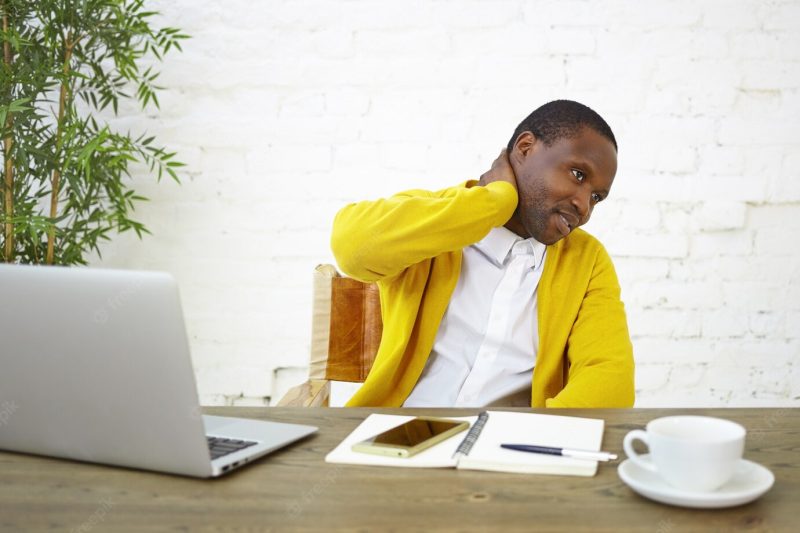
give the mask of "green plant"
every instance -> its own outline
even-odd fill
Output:
[[[133,230],[141,238],[148,228],[131,218],[136,202],[146,200],[130,187],[131,170],[143,164],[160,180],[164,172],[178,182],[176,169],[184,165],[174,159],[175,153],[155,145],[153,136],[115,133],[102,118],[110,107],[116,116],[121,101],[136,99],[143,110],[149,105],[158,106],[155,63],[187,37],[177,29],[167,27],[156,30],[149,24],[156,12],[145,10],[144,0],[0,0],[2,23],[2,67],[0,71],[0,134],[3,157],[0,208],[0,260],[7,262],[62,264],[85,264],[88,251],[100,253],[99,242],[110,239],[109,233]]]

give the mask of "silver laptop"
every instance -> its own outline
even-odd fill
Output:
[[[0,265],[0,449],[200,477],[217,477],[318,430],[313,426],[201,415],[176,281],[166,273],[55,267]]]

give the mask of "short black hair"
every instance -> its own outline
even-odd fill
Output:
[[[614,149],[618,151],[616,139],[609,125],[598,113],[583,104],[569,100],[556,100],[545,104],[535,110],[518,125],[506,148],[510,154],[517,139],[521,133],[528,131],[532,133],[548,147],[557,141],[564,138],[575,138],[583,127],[589,127],[612,142]]]

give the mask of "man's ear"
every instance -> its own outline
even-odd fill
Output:
[[[531,131],[523,131],[517,138],[509,155],[509,160],[513,165],[517,164],[521,164],[525,157],[527,157],[539,140],[537,138]]]

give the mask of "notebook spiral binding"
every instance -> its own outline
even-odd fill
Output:
[[[488,412],[484,411],[479,414],[478,418],[458,447],[453,457],[459,457],[468,455],[479,436],[488,419]]]

